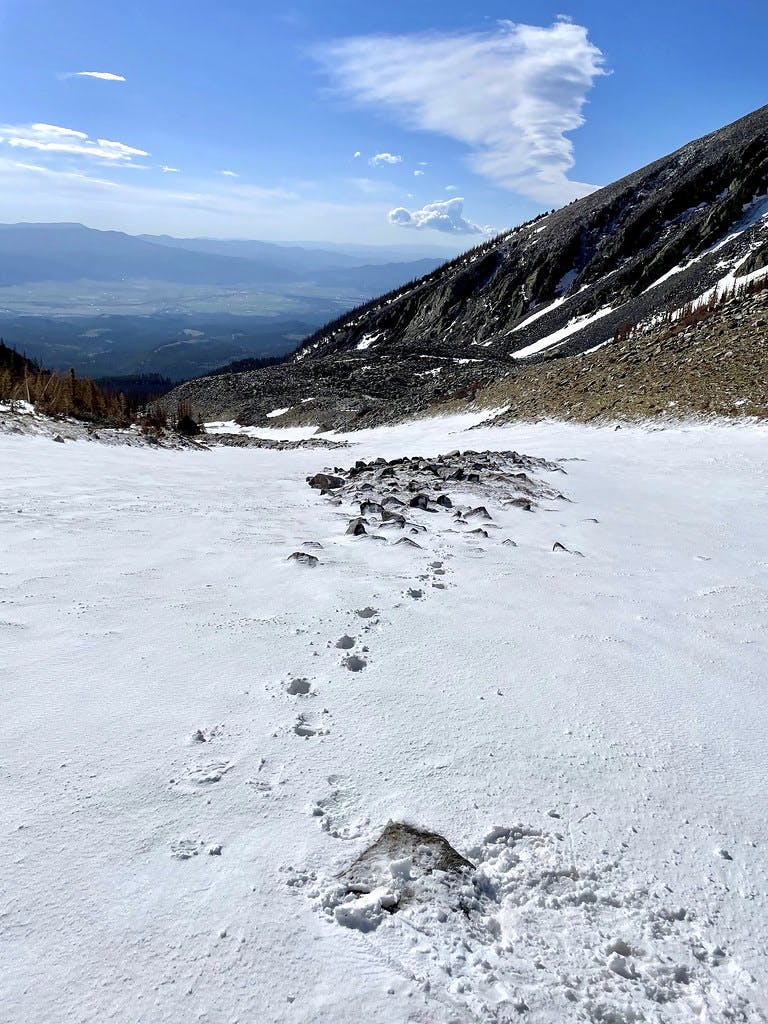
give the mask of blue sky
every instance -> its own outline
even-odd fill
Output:
[[[441,245],[455,250],[609,181],[768,102],[768,22],[763,1],[713,2],[703,0],[468,3],[454,0],[266,2],[259,0],[95,2],[88,0],[0,0],[0,57],[3,69],[0,120],[0,221],[71,220],[124,231],[291,240]]]

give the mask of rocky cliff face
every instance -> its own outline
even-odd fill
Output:
[[[362,425],[400,417],[446,401],[460,402],[517,373],[536,374],[535,364],[581,354],[616,337],[625,340],[629,325],[650,321],[661,312],[681,307],[715,287],[751,281],[768,267],[768,106],[697,141],[578,202],[508,232],[436,270],[419,281],[349,314],[309,338],[287,364],[267,370],[190,382],[178,390],[207,418],[237,416],[256,424],[277,407],[290,409],[283,415],[293,422],[321,422],[328,426]],[[611,363],[610,345],[599,362]]]

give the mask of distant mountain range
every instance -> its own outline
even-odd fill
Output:
[[[443,262],[432,257],[399,262],[382,253],[376,258],[255,241],[230,241],[199,239],[178,239],[167,236],[133,236],[117,231],[97,231],[77,223],[0,225],[0,288],[21,283],[88,280],[106,282],[130,279],[208,285],[232,285],[317,284],[335,287],[342,285],[370,292],[402,283],[404,275],[419,276]]]
[[[312,335],[286,364],[257,371],[196,381],[179,391],[207,419],[242,417],[246,422],[278,425],[270,410],[288,409],[279,422],[313,422],[333,426],[364,426],[440,407],[462,408],[471,399],[534,415],[567,415],[589,419],[620,408],[624,415],[695,411],[768,416],[768,321],[763,281],[768,285],[768,106],[590,195],[502,234],[410,283],[341,316]]]
[[[9,343],[53,369],[69,369],[94,376],[158,372],[180,381],[233,361],[289,352],[309,333],[344,310],[433,270],[442,260],[429,247],[421,257],[417,248],[396,249],[352,246],[350,251],[245,240],[178,239],[167,236],[132,236],[118,231],[97,231],[76,223],[0,225],[0,333]]]

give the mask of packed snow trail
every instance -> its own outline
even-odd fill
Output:
[[[617,431],[550,425],[470,430],[458,417],[351,435],[349,451],[155,451],[1,436],[0,523],[5,736],[2,754],[3,896],[0,996],[10,1020],[133,1021],[442,1022],[529,1020],[764,1021],[768,932],[764,645],[767,590],[765,427]],[[560,463],[568,475],[535,473],[570,501],[541,500],[536,511],[488,506],[494,525],[482,535],[416,509],[418,549],[345,534],[353,508],[322,501],[304,480],[328,464],[457,450],[516,450]],[[422,901],[385,916],[338,891],[337,877],[392,819],[440,832],[476,866],[466,892],[424,890]],[[315,567],[286,561],[298,549],[319,558]]]

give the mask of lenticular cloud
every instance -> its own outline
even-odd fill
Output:
[[[501,185],[543,203],[562,203],[591,192],[595,186],[571,180],[567,175],[574,163],[573,146],[567,134],[583,124],[583,105],[597,77],[604,74],[602,52],[589,40],[587,29],[561,18],[548,28],[503,22],[493,32],[354,37],[334,43],[319,56],[340,90],[362,104],[383,107],[401,123],[458,140],[471,148],[471,165],[479,173]]]

